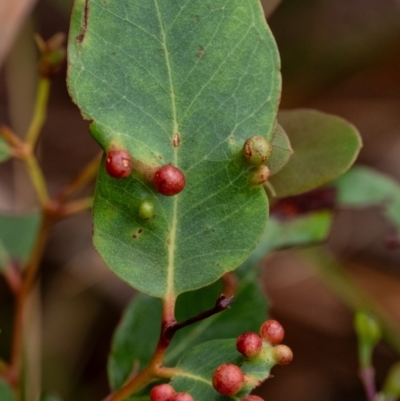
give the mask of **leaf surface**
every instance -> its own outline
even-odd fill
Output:
[[[272,348],[269,344],[263,343],[263,348],[262,353],[265,356],[256,361],[250,361],[245,359],[236,349],[236,339],[226,339],[209,341],[198,346],[189,351],[182,357],[177,366],[181,373],[177,374],[170,383],[177,392],[188,392],[195,400],[220,401],[235,400],[240,401],[244,396],[248,395],[255,386],[245,386],[234,396],[230,397],[219,394],[212,386],[212,379],[213,373],[218,366],[225,363],[231,363],[240,367],[243,373],[251,375],[258,380],[263,381],[269,377],[271,368],[275,365],[272,355]]]
[[[40,217],[38,213],[32,213],[34,214],[22,215],[0,215],[0,271],[4,268],[9,260],[15,260],[25,262],[28,258],[31,252],[39,226],[40,221]]]
[[[0,136],[0,162],[2,162],[8,160],[11,156],[10,148],[6,141]]]
[[[267,163],[268,168],[269,166],[271,176],[275,174],[279,171],[286,165],[293,153],[289,138],[283,128],[278,124],[273,136],[271,144],[272,144],[273,150],[270,158]]]
[[[94,203],[94,243],[100,254],[113,271],[137,289],[157,297],[172,296],[210,284],[224,273],[237,267],[255,246],[262,232],[267,218],[268,204],[262,188],[250,185],[251,167],[244,164],[241,151],[244,142],[249,136],[262,135],[270,141],[274,131],[280,92],[279,58],[275,42],[267,26],[259,0],[123,0],[119,1],[77,0],[72,17],[69,47],[69,87],[71,95],[87,119],[93,120],[92,133],[103,149],[124,148],[137,160],[148,165],[160,166],[171,163],[183,171],[186,177],[186,187],[178,196],[162,197],[141,175],[133,174],[127,179],[117,180],[110,177],[100,168]],[[144,222],[138,215],[139,203],[145,199],[153,200],[155,217]]]
[[[15,398],[13,393],[11,389],[7,383],[2,380],[0,380],[0,400],[3,401],[15,401]]]
[[[374,206],[382,206],[385,215],[397,228],[400,232],[400,187],[399,183],[384,174],[378,172],[366,167],[356,166],[333,183],[337,190],[337,201],[341,207],[349,207],[362,208]]]
[[[196,345],[212,339],[236,337],[245,331],[253,331],[258,332],[260,326],[267,318],[267,303],[258,282],[257,269],[240,269],[238,287],[235,298],[231,308],[178,331],[174,337],[164,361],[167,366],[174,366],[182,354]],[[159,337],[161,316],[161,303],[159,299],[140,294],[136,296],[126,310],[121,322],[114,335],[112,350],[108,363],[108,370],[110,382],[113,389],[120,388],[136,365],[140,371],[147,365],[156,346]],[[218,282],[205,288],[183,294],[178,299],[176,314],[178,321],[182,321],[194,316],[212,307],[223,290],[222,282]]]
[[[294,153],[285,167],[268,181],[272,185],[277,197],[283,197],[295,195],[308,191],[335,179],[346,171],[354,162],[362,145],[360,136],[355,127],[341,118],[312,110],[299,109],[291,111],[283,111],[279,113],[278,120],[289,137]]]

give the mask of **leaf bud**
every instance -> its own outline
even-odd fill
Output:
[[[356,313],[355,317],[354,326],[360,341],[366,343],[370,344],[371,346],[375,346],[380,340],[382,335],[380,326],[378,321],[373,315],[363,311],[361,311]]]
[[[385,399],[398,399],[400,396],[400,362],[398,362],[392,366],[389,371],[383,387],[383,394],[385,395]]]

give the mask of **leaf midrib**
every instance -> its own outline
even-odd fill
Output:
[[[173,198],[173,207],[172,222],[170,230],[168,249],[167,285],[165,297],[168,298],[175,298],[176,294],[174,294],[174,281],[175,259],[176,240],[177,220],[178,201],[179,197],[175,195]],[[173,123],[173,131],[171,134],[171,147],[173,142],[173,136],[175,133],[179,133],[178,127],[176,105],[174,87],[172,76],[171,63],[170,64],[169,53],[167,48],[166,35],[162,20],[158,2],[158,0],[154,0],[155,6],[160,27],[161,35],[162,39],[161,40],[164,51],[170,89],[171,103],[171,108]],[[178,155],[177,148],[173,146],[174,156],[174,166],[178,168]]]

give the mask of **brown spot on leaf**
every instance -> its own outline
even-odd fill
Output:
[[[173,146],[176,148],[178,148],[180,143],[180,137],[178,132],[175,132],[173,138]]]
[[[89,0],[85,0],[84,8],[83,13],[83,23],[81,28],[81,32],[78,36],[77,34],[76,40],[78,43],[82,43],[86,34],[87,30],[88,23],[89,7],[88,2],[89,4]]]
[[[203,56],[205,51],[204,47],[200,46],[198,52],[198,58],[200,58],[200,60]]]

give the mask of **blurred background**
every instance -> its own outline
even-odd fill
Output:
[[[306,107],[318,109],[347,118],[360,130],[364,143],[358,163],[374,167],[400,181],[400,0],[268,0],[263,4],[281,53],[283,82],[282,108]],[[65,401],[99,401],[108,391],[106,364],[112,334],[124,307],[134,294],[133,290],[108,271],[91,245],[91,215],[84,213],[61,222],[53,229],[44,260],[40,286],[36,291],[34,312],[28,335],[32,347],[31,366],[36,382],[41,380],[43,389],[59,396]],[[357,373],[357,348],[352,326],[353,313],[339,287],[334,288],[319,270],[290,250],[270,255],[262,266],[263,285],[271,305],[271,315],[282,322],[287,332],[286,343],[294,350],[295,358],[291,366],[274,368],[275,377],[267,381],[258,392],[267,400],[316,401],[366,400]],[[46,39],[58,31],[67,32],[72,0],[58,0],[1,0],[0,5],[0,122],[9,125],[19,134],[24,133],[31,117],[35,94],[37,53],[33,38],[35,31]],[[387,248],[385,240],[395,231],[376,208],[359,211],[338,211],[327,247],[335,254],[342,268],[395,322],[400,323],[400,250]],[[48,113],[39,148],[40,158],[52,195],[77,173],[98,151],[76,106],[72,104],[65,87],[65,69],[54,79]],[[36,199],[22,166],[17,162],[0,163],[0,213],[28,211],[35,207]],[[12,295],[0,279],[0,354],[8,356],[14,307]],[[382,342],[375,354],[378,387],[382,383],[388,368],[399,356]]]

